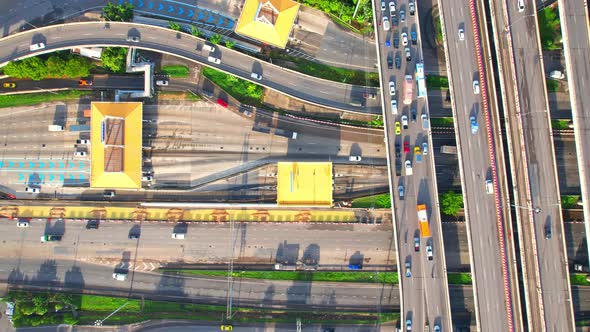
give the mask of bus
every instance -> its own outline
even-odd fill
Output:
[[[417,93],[418,97],[426,97],[426,86],[425,81],[424,68],[423,63],[417,63],[416,66],[416,75],[417,87],[418,91]]]
[[[404,79],[403,87],[404,93],[403,104],[408,105],[412,104],[413,92],[413,79],[411,75],[406,75]]]

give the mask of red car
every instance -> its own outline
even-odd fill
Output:
[[[410,143],[406,141],[405,143],[404,141],[404,153],[409,153],[410,151],[409,144]]]
[[[217,104],[218,104],[223,107],[227,108],[228,107],[228,103],[224,100],[220,98],[217,99]]]
[[[81,79],[78,81],[78,85],[81,86],[92,86],[93,84],[94,83],[90,80],[86,79]]]

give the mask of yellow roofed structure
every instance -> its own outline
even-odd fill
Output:
[[[332,206],[332,162],[279,162],[277,174],[277,203],[281,206],[291,205],[306,206]]]
[[[95,188],[114,188],[141,189],[142,161],[142,102],[92,102],[91,107],[91,170],[90,187]]]
[[[281,48],[285,48],[295,19],[297,15],[299,7],[299,3],[289,0],[245,0],[243,8],[235,30],[237,33],[260,41]]]

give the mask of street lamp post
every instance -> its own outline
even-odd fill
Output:
[[[100,320],[96,320],[94,325],[97,326],[102,326],[103,322],[115,314],[122,309],[131,302],[128,301],[126,302],[118,308],[116,309],[106,317],[104,319]]]
[[[513,204],[510,205],[516,208],[520,208],[532,211],[536,214],[540,214],[538,213],[542,212],[541,208],[537,207],[533,208],[529,207],[521,206]]]

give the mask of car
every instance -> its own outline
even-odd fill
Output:
[[[207,44],[204,44],[202,48],[205,51],[211,52],[215,52],[216,49],[215,46]]]
[[[88,145],[90,144],[90,140],[88,139],[78,139],[77,141],[76,139],[76,144],[81,144]]]
[[[169,81],[167,80],[157,80],[156,83],[157,86],[167,86],[169,85]]]
[[[395,124],[395,133],[396,135],[400,135],[401,133],[401,125],[399,121],[396,121]]]
[[[407,62],[411,61],[412,57],[411,59],[411,55],[410,48],[406,47],[405,50],[406,61],[409,61]]]
[[[392,69],[393,67],[393,58],[391,54],[392,53],[390,53],[387,58],[387,63],[388,69]]]
[[[3,88],[16,88],[16,84],[13,82],[7,82],[3,83]]]
[[[400,10],[399,15],[400,13],[400,22],[403,23],[405,22],[405,12],[404,10]]]
[[[458,31],[458,36],[460,41],[464,41],[465,37],[464,33],[464,29],[463,28],[459,28]]]
[[[143,175],[142,177],[142,181],[148,181],[148,182],[153,180],[153,177],[150,175]]]
[[[233,326],[231,325],[221,325],[220,328],[221,331],[231,331],[233,330]]]
[[[426,247],[426,251],[427,259],[429,260],[433,260],[433,249],[431,245],[429,243]]]
[[[441,330],[440,325],[436,324],[435,324],[433,328],[433,332],[440,332]]]
[[[411,120],[413,123],[416,122],[417,114],[416,108],[412,108],[411,111]]]
[[[26,228],[30,227],[30,222],[26,220],[19,220],[18,222],[17,220],[16,226],[17,224],[17,228]]]
[[[525,8],[524,1],[525,0],[518,0],[518,10],[519,12],[523,12]],[[584,2],[585,4],[587,3],[585,2]]]
[[[140,37],[138,36],[128,36],[126,40],[129,42],[136,42],[134,43],[140,42]]]
[[[349,156],[349,161],[357,161],[357,162],[362,160],[362,157],[357,155],[351,155],[353,156]]]
[[[385,31],[389,31],[391,27],[389,19],[387,16],[385,16],[382,18],[382,22],[383,30]]]
[[[480,93],[480,89],[479,82],[478,80],[474,80],[473,83],[473,91],[475,95],[476,93],[476,95]]]
[[[422,127],[425,131],[426,130],[429,128],[429,121],[427,116],[424,112],[421,116],[422,123]]]
[[[111,198],[115,197],[116,193],[115,191],[111,190],[105,190],[103,193],[103,197],[106,198]]]
[[[552,226],[550,221],[546,223],[545,228],[545,238],[547,239],[551,239],[552,235]]]
[[[218,98],[216,101],[218,105],[223,106],[221,107],[227,108],[229,104],[228,103],[227,101],[222,98]]]
[[[401,58],[399,54],[399,51],[398,54],[396,56],[395,61],[396,69],[400,69],[401,67]]]
[[[417,35],[416,31],[411,31],[411,37],[412,45],[417,45]]]
[[[398,20],[397,16],[392,16],[391,19],[391,24],[393,28],[396,28],[398,25]]]
[[[399,185],[398,188],[398,193],[401,200],[404,196],[405,190],[404,192],[404,187],[403,185]]]
[[[404,143],[404,153],[408,153],[410,152],[409,147],[409,142],[407,141],[405,142]]]
[[[409,261],[408,260],[405,264],[405,276],[409,278],[410,276],[411,278],[411,262]]]
[[[406,331],[411,331],[412,329],[412,323],[411,319],[407,319],[409,320],[406,320]]]
[[[386,47],[390,47],[391,45],[390,41],[388,40],[390,39],[386,39],[385,41],[385,45]]]
[[[420,248],[420,240],[419,236],[415,236],[414,239],[414,248],[415,252],[419,252]]]
[[[0,192],[0,199],[16,199],[16,196],[13,194],[4,192]]]
[[[399,46],[399,35],[397,31],[395,31],[393,35],[393,44],[395,48],[398,48]]]
[[[257,73],[251,73],[251,78],[252,78],[259,81],[262,80],[262,75]]]
[[[397,115],[398,113],[397,104],[397,100],[391,100],[391,110],[393,114],[393,115]]]
[[[375,100],[377,99],[377,95],[376,95],[375,91],[368,91],[363,93],[363,97],[366,99],[371,99]]]
[[[395,146],[395,154],[396,158],[400,158],[401,156],[401,148],[400,144],[396,143]]]
[[[403,115],[401,118],[402,126],[404,130],[408,129],[408,119],[407,115]]]
[[[422,151],[423,155],[427,155],[428,153],[428,146],[427,142],[423,142],[422,145]]]
[[[478,130],[478,124],[476,120],[475,116],[470,116],[470,120],[471,130],[472,134],[476,134]]]
[[[127,273],[113,273],[112,278],[118,281],[125,281],[127,278]]]
[[[86,229],[98,229],[100,224],[100,221],[96,219],[91,219],[93,220],[89,220],[86,225]]]
[[[36,51],[42,49],[44,49],[46,47],[45,43],[42,42],[40,43],[31,44],[30,47],[30,51]]]
[[[402,40],[402,44],[403,46],[407,46],[408,44],[408,36],[406,32],[404,32],[401,34]]]
[[[389,91],[391,96],[394,96],[396,92],[395,87],[395,82],[393,81],[389,81]]]
[[[87,155],[87,152],[85,151],[75,151],[74,153],[74,157],[75,156],[83,157]]]
[[[140,235],[139,233],[129,233],[128,238],[131,239],[139,239]]]
[[[386,9],[386,3],[385,1],[381,1],[381,11],[385,11]]]
[[[395,4],[392,0],[390,3],[389,1],[389,7],[390,15],[395,15],[396,7],[395,8]]]
[[[185,233],[177,233],[173,232],[171,237],[174,239],[185,239]]]
[[[411,165],[411,160],[406,160],[405,163],[406,176],[409,176],[413,174],[412,163]]]
[[[409,12],[409,14],[413,16],[414,14],[415,16],[415,4],[412,0],[412,2],[409,2],[408,6]]]
[[[93,85],[93,81],[91,80],[85,79],[81,79],[78,81],[78,85],[81,86],[91,86]]]
[[[348,265],[349,270],[362,270],[362,265],[358,264],[349,264],[349,267]]]
[[[422,154],[421,149],[417,144],[414,148],[414,153],[417,162],[421,162],[422,160]]]
[[[489,194],[493,194],[494,192],[494,188],[492,180],[486,180],[485,185],[486,189],[486,193]]]
[[[62,237],[63,236],[55,235],[42,235],[40,238],[40,239],[42,243],[47,242],[57,242],[61,241]]]
[[[220,59],[213,56],[208,56],[208,58],[207,58],[209,62],[216,64],[221,64],[221,60]]]
[[[40,188],[36,187],[28,187],[28,185],[25,189],[26,192],[33,193],[40,193]]]

